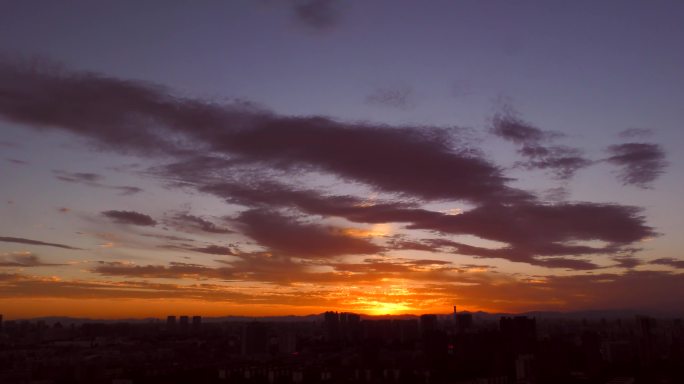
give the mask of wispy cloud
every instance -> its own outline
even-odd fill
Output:
[[[550,170],[558,179],[569,179],[579,170],[588,166],[593,163],[584,157],[580,149],[548,144],[553,140],[563,136],[558,133],[542,130],[524,121],[511,112],[498,114],[494,117],[491,132],[495,135],[519,145],[518,153],[529,160],[517,164],[527,169],[539,169]]]
[[[172,226],[182,231],[197,231],[218,234],[224,234],[233,233],[230,229],[222,227],[204,218],[185,212],[176,213],[164,221],[167,225]]]
[[[133,211],[115,210],[103,211],[101,214],[108,218],[117,223],[124,224],[136,225],[141,226],[154,226],[158,223],[148,215]]]
[[[15,252],[11,253],[5,254],[0,255],[0,267],[33,267],[56,266],[61,266],[66,264],[46,263],[40,259],[37,255],[30,252]]]
[[[621,168],[617,175],[624,185],[632,185],[644,188],[649,188],[656,179],[663,173],[668,164],[663,148],[660,145],[651,143],[627,143],[623,144],[609,146],[607,150],[610,156],[604,160]]]
[[[400,110],[408,110],[414,108],[416,104],[415,95],[413,88],[406,86],[396,86],[398,87],[380,88],[376,89],[366,97],[366,102],[371,105],[394,108]]]
[[[316,31],[326,31],[336,26],[339,22],[342,14],[342,10],[341,6],[344,1],[336,0],[292,0],[292,10],[295,20],[301,25],[309,29]]]
[[[69,172],[61,170],[53,170],[53,172],[59,180],[71,183],[76,183],[93,187],[113,189],[119,191],[121,195],[131,195],[144,191],[140,188],[131,186],[116,186],[104,184],[101,181],[105,178],[101,175],[96,173],[82,172]]]
[[[62,244],[46,242],[28,239],[23,238],[9,237],[0,237],[0,242],[18,243],[20,244],[33,245],[54,247],[73,250],[79,250],[82,248],[78,248]]]
[[[651,264],[669,266],[675,268],[684,269],[684,260],[680,259],[668,258],[660,258],[652,261],[651,260]]]

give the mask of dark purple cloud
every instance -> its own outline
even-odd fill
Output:
[[[293,5],[292,9],[296,21],[307,28],[318,31],[323,31],[328,30],[337,25],[341,16],[340,0],[293,0]]]
[[[140,236],[151,238],[161,239],[166,240],[175,241],[190,242],[194,242],[195,240],[193,239],[171,235],[151,234],[140,234]]]
[[[55,177],[60,180],[68,182],[76,183],[80,183],[98,186],[100,185],[99,183],[104,177],[100,175],[95,173],[74,172],[70,172],[59,170],[52,170],[56,175]]]
[[[91,187],[106,188],[116,190],[120,192],[119,195],[132,195],[143,191],[141,188],[129,186],[114,186],[101,183],[104,178],[102,175],[94,173],[84,172],[69,172],[61,170],[53,170],[56,178],[62,181],[86,185]]]
[[[137,265],[118,262],[105,262],[101,261],[92,271],[101,275],[152,278],[168,278],[172,279],[193,277],[196,278],[212,278],[227,279],[231,277],[231,273],[227,268],[219,269],[209,267],[196,264],[172,262],[167,266],[157,265]]]
[[[23,160],[11,158],[5,158],[6,161],[13,164],[18,165],[25,165],[29,164],[28,162]]]
[[[142,226],[154,226],[158,223],[149,216],[138,212],[133,211],[115,210],[110,210],[102,212],[102,216],[103,215],[115,222],[123,224],[128,224]]]
[[[547,142],[562,136],[556,132],[544,131],[521,120],[511,113],[496,115],[493,120],[493,125],[491,132],[495,135],[519,145],[518,153],[529,160],[516,164],[526,169],[538,169],[549,170],[556,177],[562,179],[569,179],[579,170],[592,164],[592,162],[584,157],[579,149],[560,146],[548,145]]]
[[[535,264],[551,268],[562,268],[570,270],[592,270],[600,268],[598,265],[589,261],[582,259],[577,259],[561,257],[557,257],[555,258],[551,258],[536,260]]]
[[[0,256],[0,267],[31,267],[54,266],[61,266],[65,264],[44,263],[37,255],[31,253],[25,252],[20,252],[18,253],[13,253],[6,255]]]
[[[381,201],[365,205],[363,200],[350,196],[325,196],[311,190],[297,190],[281,184],[272,182],[256,185],[226,183],[200,187],[203,191],[212,193],[234,203],[266,209],[270,207],[293,207],[302,212],[313,215],[342,217],[352,222],[369,223],[402,222],[408,223],[408,229],[424,229],[446,234],[466,234],[509,244],[506,248],[495,250],[467,246],[453,242],[445,243],[393,240],[388,245],[395,250],[410,249],[428,251],[444,251],[443,246],[451,246],[451,251],[481,257],[503,258],[513,261],[551,266],[553,262],[540,262],[534,256],[558,256],[612,254],[641,239],[655,235],[653,229],[646,225],[638,208],[607,204],[580,203],[497,205],[481,206],[458,215],[452,215],[426,210],[409,203]],[[602,240],[610,244],[604,247],[592,247],[567,244],[578,241]],[[573,261],[564,263],[587,269],[589,264]]]
[[[128,186],[108,186],[108,188],[114,189],[120,191],[119,195],[131,195],[139,193],[143,191],[143,189],[138,187]]]
[[[680,259],[668,258],[660,258],[655,260],[651,261],[651,264],[660,265],[670,266],[671,267],[680,269],[684,269],[684,260]]]
[[[559,137],[559,133],[544,131],[525,122],[518,118],[512,113],[506,113],[504,114],[498,114],[494,117],[491,132],[495,135],[519,145],[537,144],[541,142],[550,140]]]
[[[258,242],[259,244],[284,255],[306,258],[327,257],[357,254],[371,254],[381,252],[383,248],[365,239],[354,237],[346,234],[338,229],[321,225],[302,222],[296,219],[284,216],[275,211],[255,210],[250,210],[240,214],[236,221],[242,228],[242,233]]]
[[[32,245],[47,246],[60,248],[74,250],[81,250],[81,248],[72,247],[67,245],[55,243],[45,242],[34,240],[22,238],[8,237],[0,237],[0,242],[5,242]]]
[[[471,234],[491,240],[529,246],[581,240],[600,240],[618,245],[636,242],[644,238],[655,235],[653,229],[645,224],[645,220],[638,208],[613,204],[579,203],[563,203],[559,204],[548,204],[488,205],[477,207],[458,215],[442,215],[429,220],[415,223],[408,227],[413,228],[438,230],[444,233],[461,234]]]
[[[666,160],[665,152],[661,146],[657,144],[647,143],[625,143],[608,147],[608,151],[611,156],[603,160],[622,168],[617,175],[624,185],[632,185],[647,189],[664,171],[668,164]]]
[[[629,128],[631,129],[626,129],[620,132],[619,136],[626,139],[647,138],[653,135],[653,131],[651,129],[639,128]]]
[[[382,88],[376,89],[366,97],[366,104],[388,107],[403,110],[408,110],[414,108],[416,103],[413,88],[406,86],[398,86],[400,87]]]
[[[168,225],[171,225],[181,230],[198,230],[204,232],[218,234],[225,234],[232,233],[232,231],[226,228],[221,227],[208,220],[204,219],[204,218],[186,213],[179,213],[174,215],[166,221]]]
[[[637,258],[629,256],[618,256],[616,257],[612,257],[613,261],[617,262],[617,266],[630,269],[634,268],[642,264],[641,260]]]
[[[344,123],[323,117],[293,117],[281,116],[243,104],[222,105],[172,96],[167,90],[146,84],[114,79],[89,73],[78,73],[31,67],[14,63],[0,64],[0,114],[9,120],[47,129],[63,129],[93,140],[100,146],[108,149],[152,156],[164,154],[184,157],[200,152],[230,154],[233,159],[232,164],[249,164],[293,171],[318,170],[380,189],[430,199],[463,199],[477,202],[493,200],[504,201],[534,198],[531,194],[508,187],[500,169],[478,155],[469,148],[456,145],[460,130],[431,127],[392,127],[360,123]]]
[[[516,164],[526,169],[537,169],[548,170],[556,177],[560,179],[569,179],[579,170],[592,164],[592,162],[582,156],[582,151],[577,149],[559,146],[524,145],[518,152],[530,160],[524,161]]]
[[[204,185],[199,187],[201,191],[211,193],[232,203],[261,208],[278,207],[295,207],[300,211],[311,215],[332,216],[343,217],[351,222],[364,223],[408,222],[438,217],[442,214],[419,208],[417,204],[384,201],[368,204],[362,199],[352,196],[327,196],[313,190],[302,188],[298,189],[272,181],[257,183],[221,183]]]
[[[231,248],[223,246],[209,245],[210,246],[189,248],[189,249],[197,252],[215,255],[233,255],[235,254]]]
[[[548,205],[481,206],[458,215],[441,215],[425,221],[417,221],[407,226],[411,229],[425,229],[448,234],[467,234],[490,240],[506,243],[506,247],[494,249],[472,246],[445,239],[434,239],[424,242],[441,250],[449,250],[455,253],[488,258],[503,258],[511,261],[550,266],[559,265],[588,269],[590,265],[576,260],[566,261],[549,261],[551,257],[609,254],[634,251],[629,245],[651,236],[655,236],[653,229],[645,224],[638,208],[618,205],[583,203]],[[574,245],[575,241],[601,240],[609,244],[603,246],[595,246]],[[550,258],[540,259],[539,256]]]

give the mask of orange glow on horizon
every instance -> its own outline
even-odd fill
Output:
[[[6,298],[0,300],[0,305],[5,320],[45,317],[75,317],[97,319],[134,319],[153,318],[162,319],[169,315],[199,315],[207,317],[240,316],[251,317],[296,315],[302,316],[319,314],[329,310],[351,312],[372,316],[391,315],[418,315],[429,313],[446,314],[450,313],[450,307],[442,305],[430,308],[414,308],[410,303],[363,299],[358,299],[353,303],[327,307],[287,305],[242,305],[233,303],[196,300],[156,299],[113,299],[109,300],[95,299],[41,298],[31,298],[29,306],[26,299]],[[459,307],[460,310],[467,310],[467,307]]]

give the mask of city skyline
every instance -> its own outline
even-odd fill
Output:
[[[683,3],[664,1],[607,1],[596,4],[557,2],[436,2],[426,6],[407,1],[296,0],[203,2],[200,7],[183,2],[7,2],[0,19],[0,312],[7,319],[59,316],[117,319],[187,314],[206,317],[310,315],[334,310],[372,315],[450,313],[454,304],[460,311],[502,313],[539,311],[632,310],[650,314],[684,315],[683,205],[684,177],[682,106],[684,99]]]

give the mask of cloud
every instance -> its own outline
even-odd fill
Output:
[[[384,259],[366,259],[358,263],[352,263],[336,261],[314,261],[308,260],[296,261],[289,257],[271,253],[255,252],[234,254],[230,259],[214,260],[222,266],[216,267],[182,263],[170,263],[166,265],[139,265],[117,262],[100,262],[92,271],[104,276],[120,276],[142,278],[168,278],[198,280],[214,279],[226,281],[240,281],[287,286],[304,283],[324,286],[355,283],[362,284],[381,284],[388,279],[399,279],[415,283],[428,282],[482,282],[482,274],[465,276],[464,273],[472,268],[468,266],[460,267],[453,266],[450,262],[438,260]],[[321,270],[322,266],[333,270]],[[477,267],[486,271],[486,266]]]
[[[168,278],[172,279],[185,278],[215,278],[224,279],[230,277],[230,272],[224,274],[221,269],[216,269],[196,264],[172,262],[167,266],[155,265],[146,265],[142,266],[138,265],[118,262],[100,262],[92,271],[99,274],[110,276],[119,276],[143,278]]]
[[[345,122],[321,116],[284,116],[244,103],[219,104],[214,102],[177,96],[167,89],[142,82],[120,80],[96,74],[27,66],[20,63],[0,63],[0,115],[9,120],[43,129],[57,129],[74,133],[95,143],[98,148],[173,161],[153,171],[174,185],[212,194],[248,208],[234,220],[237,229],[271,252],[285,258],[329,258],[344,255],[375,254],[390,250],[369,240],[348,235],[341,229],[310,222],[321,217],[336,216],[358,223],[405,223],[405,230],[427,230],[443,235],[470,235],[507,244],[498,250],[457,244],[435,246],[426,242],[398,243],[394,246],[433,249],[478,257],[499,258],[545,266],[587,270],[595,266],[587,256],[624,254],[632,244],[656,234],[636,207],[585,202],[544,204],[532,193],[512,187],[501,169],[468,143],[463,129],[428,126],[392,126],[358,122]],[[523,167],[548,169],[565,178],[588,163],[576,149],[548,145],[560,135],[539,129],[509,114],[494,118],[494,133],[518,145],[520,154],[528,159]],[[371,203],[355,195],[330,195],[297,182],[298,176],[315,178],[323,175],[355,188],[360,186],[392,197]],[[425,208],[432,203],[459,202],[475,207],[452,216]],[[153,218],[135,212],[112,211],[114,221],[154,225]],[[224,230],[205,218],[186,214],[183,224],[207,232]],[[603,246],[577,246],[581,241],[602,241]]]
[[[184,231],[191,230],[198,230],[204,232],[218,234],[225,234],[232,233],[232,231],[226,228],[221,227],[201,217],[189,214],[190,213],[177,213],[167,220],[166,223]]]
[[[139,193],[143,191],[144,190],[138,187],[128,186],[108,186],[108,188],[114,189],[120,191],[120,195],[131,195]]]
[[[607,204],[581,203],[561,203],[542,205],[533,204],[509,206],[481,206],[457,215],[448,215],[436,216],[430,219],[409,224],[408,229],[424,229],[459,235],[465,234],[509,244],[505,247],[494,249],[471,246],[445,239],[428,240],[428,244],[439,247],[447,247],[456,253],[487,258],[502,258],[512,261],[548,266],[564,264],[569,267],[576,266],[583,270],[591,265],[574,261],[543,261],[535,256],[546,256],[550,257],[610,254],[634,251],[628,245],[656,235],[652,228],[646,225],[639,209],[627,206]],[[606,242],[605,246],[592,246],[574,245],[575,241],[592,241],[595,240]]]
[[[122,298],[156,299],[161,298],[191,298],[197,300],[232,302],[243,305],[259,303],[299,306],[312,305],[317,307],[362,308],[358,299],[383,301],[397,300],[419,310],[428,306],[449,306],[456,297],[460,306],[492,311],[509,312],[544,310],[630,309],[682,315],[681,303],[684,299],[684,277],[681,273],[648,271],[630,271],[623,274],[608,273],[516,278],[484,273],[455,273],[450,282],[439,281],[403,288],[386,295],[390,287],[373,285],[377,280],[371,281],[370,286],[359,282],[364,276],[356,277],[354,273],[320,273],[321,281],[331,278],[334,283],[304,291],[285,284],[269,289],[237,290],[233,284],[189,284],[130,281],[104,281],[58,280],[15,274],[0,274],[5,298],[91,298],[95,299]],[[104,271],[103,275],[139,278],[143,276],[156,276],[160,273],[175,277],[203,273],[206,267],[189,264],[176,264],[158,268],[143,266],[136,268],[120,263],[103,263],[96,266]],[[271,270],[283,265],[254,262],[254,266],[267,265]],[[263,277],[273,272],[263,270],[257,273]],[[235,272],[225,272],[228,281]],[[343,284],[348,275],[352,284]],[[274,276],[289,278],[281,273]],[[376,273],[376,277],[385,273]]]
[[[461,306],[479,308],[495,308],[500,311],[575,310],[622,310],[627,309],[647,311],[666,312],[679,315],[683,313],[681,307],[684,297],[684,274],[679,273],[631,270],[623,274],[587,274],[563,276],[549,276],[530,279],[513,279],[470,285],[429,285],[416,292],[439,292],[443,297],[458,296]]]
[[[30,252],[14,252],[12,253],[0,255],[0,267],[31,267],[54,266],[61,266],[65,264],[44,263],[38,256]]]
[[[565,180],[571,178],[579,170],[587,167],[593,163],[589,160],[584,158],[581,151],[577,149],[559,146],[550,146],[546,147],[537,145],[525,145],[518,152],[530,160],[518,163],[518,165],[526,169],[537,169],[550,170],[556,178]]]
[[[11,148],[15,148],[19,146],[17,143],[9,141],[1,140],[0,141],[0,147]]]
[[[522,146],[526,145],[535,144],[557,138],[559,134],[554,132],[544,131],[525,122],[516,117],[514,113],[495,114],[491,131],[494,135]]]
[[[661,146],[657,144],[647,143],[625,143],[627,144],[611,145],[607,150],[611,156],[603,160],[621,168],[618,177],[624,185],[633,185],[642,188],[649,188],[654,181],[663,173],[668,164],[666,160],[665,152]]]
[[[246,211],[240,214],[236,221],[242,228],[242,233],[256,241],[261,245],[269,249],[285,255],[305,258],[328,257],[344,255],[365,254],[371,254],[381,252],[383,248],[365,239],[355,237],[347,235],[338,229],[315,224],[305,223],[293,218],[284,216],[274,211],[258,210],[254,209]]]
[[[47,246],[60,248],[74,250],[80,250],[82,249],[62,244],[45,242],[34,240],[22,238],[8,237],[0,237],[0,242],[6,242],[23,244],[32,245]]]
[[[225,182],[197,186],[201,191],[213,194],[225,199],[229,202],[257,208],[282,207],[294,207],[305,213],[314,215],[342,217],[352,222],[363,223],[408,222],[426,220],[439,217],[443,214],[419,208],[417,204],[394,201],[377,201],[372,204],[366,204],[365,200],[350,195],[338,196],[332,196],[324,195],[314,190],[302,188],[298,189],[272,180],[267,182],[249,183],[231,183]]]
[[[102,212],[102,216],[103,215],[107,217],[113,221],[118,223],[142,226],[154,226],[158,223],[149,216],[138,212],[132,211],[112,210]]]
[[[341,10],[339,0],[294,0],[292,9],[295,20],[303,26],[316,31],[323,31],[328,30],[337,25],[341,16]]]
[[[660,265],[670,266],[671,267],[680,269],[684,269],[684,260],[671,258],[661,258],[651,261],[651,264]]]
[[[212,285],[179,286],[178,284],[170,284],[141,282],[62,280],[17,274],[0,274],[0,281],[4,281],[3,288],[4,298],[58,298],[81,299],[113,299],[122,298],[131,299],[188,298],[212,301],[233,301],[237,300],[243,303],[256,300],[257,296],[239,292],[229,287]]]
[[[403,87],[379,88],[375,90],[366,97],[366,102],[371,105],[373,105],[394,108],[400,110],[408,110],[414,108],[416,103],[413,88],[404,85]]]
[[[207,246],[203,247],[188,248],[191,250],[202,253],[217,255],[233,255],[235,254],[231,248],[222,246],[212,245]]]
[[[549,201],[561,202],[567,200],[570,195],[569,190],[565,187],[554,187],[556,188],[551,188],[544,191],[544,200]]]
[[[240,103],[225,105],[173,96],[165,89],[147,84],[114,79],[94,74],[36,68],[14,63],[0,64],[0,112],[7,120],[47,129],[62,129],[92,140],[101,148],[128,153],[134,152],[145,156],[170,155],[186,160],[200,152],[222,164],[272,168],[294,172],[320,171],[386,191],[405,194],[427,199],[460,199],[478,202],[490,200],[505,201],[534,198],[531,194],[509,187],[500,169],[483,158],[470,148],[457,143],[461,130],[455,128],[421,127],[391,127],[362,123],[345,123],[322,117],[299,117],[281,116]],[[207,175],[207,169],[197,168],[198,175]],[[229,153],[232,161],[221,161]]]
[[[495,135],[519,145],[518,153],[529,160],[516,164],[526,169],[539,169],[550,170],[558,179],[569,179],[579,170],[592,164],[592,162],[584,158],[580,149],[544,144],[562,136],[556,132],[544,131],[521,120],[512,113],[497,114],[493,120],[493,126],[490,131]]]
[[[535,264],[540,265],[551,268],[562,268],[570,270],[592,270],[600,268],[598,265],[589,261],[582,259],[576,259],[561,257],[538,259]]]
[[[5,158],[6,161],[13,164],[18,165],[25,165],[30,164],[26,161],[12,158]]]
[[[64,171],[60,170],[52,170],[56,174],[56,178],[63,181],[75,183],[81,183],[89,185],[99,186],[101,184],[97,183],[104,178],[100,175],[95,173],[69,172]]]
[[[655,235],[653,229],[644,223],[645,219],[640,214],[641,210],[635,207],[612,204],[584,203],[559,203],[550,204],[488,205],[477,207],[458,215],[442,215],[430,220],[414,223],[409,227],[424,229],[438,230],[444,233],[459,234],[470,234],[487,239],[506,243],[530,246],[582,240],[600,240],[617,245],[633,243]]]
[[[52,170],[56,174],[56,178],[62,181],[86,185],[91,187],[106,188],[120,191],[120,195],[132,195],[143,191],[141,188],[129,186],[114,186],[101,183],[100,181],[104,179],[102,175],[94,173],[80,172],[69,172],[61,170]]]
[[[105,276],[120,276],[138,278],[160,278],[201,280],[214,279],[224,281],[246,281],[254,283],[268,283],[280,285],[289,285],[294,282],[307,282],[324,281],[329,274],[317,275],[307,271],[308,267],[304,264],[293,262],[291,258],[263,253],[243,253],[235,255],[232,259],[216,260],[222,266],[214,267],[196,264],[172,262],[167,265],[139,265],[117,262],[99,262],[92,272]]]
[[[653,229],[646,225],[638,208],[613,204],[575,203],[498,205],[483,205],[457,215],[453,215],[426,210],[410,203],[377,201],[373,204],[364,204],[364,200],[350,196],[326,196],[307,189],[296,190],[285,185],[271,182],[255,185],[226,183],[204,186],[199,189],[225,198],[231,202],[265,209],[269,207],[296,207],[299,211],[313,215],[342,217],[352,222],[369,223],[406,222],[408,229],[425,229],[446,234],[461,235],[465,234],[509,244],[506,248],[495,250],[467,246],[454,242],[446,243],[436,246],[436,242],[403,241],[395,239],[389,242],[390,249],[399,250],[411,249],[436,252],[444,250],[444,245],[458,253],[482,257],[504,258],[513,261],[551,266],[554,262],[541,262],[533,256],[554,256],[612,254],[642,239],[656,235]],[[601,240],[610,244],[604,247],[577,246],[568,244],[579,240]],[[589,264],[572,261],[564,264],[587,268]]]
[[[196,240],[185,237],[181,237],[172,235],[152,234],[140,234],[140,236],[159,239],[174,241],[190,242],[194,242]]]
[[[619,256],[617,257],[613,257],[613,261],[617,262],[617,266],[630,269],[634,268],[642,264],[641,260],[637,258],[628,256]]]
[[[629,128],[631,129],[626,129],[620,132],[619,135],[622,138],[632,139],[637,138],[647,138],[653,135],[653,131],[651,129],[637,128]]]

